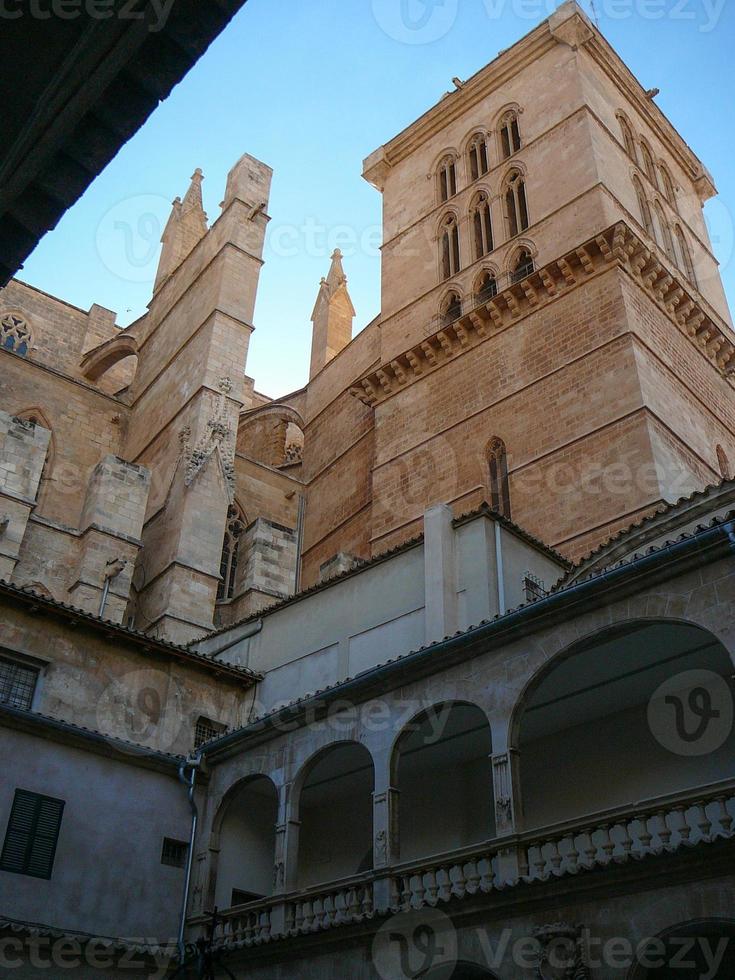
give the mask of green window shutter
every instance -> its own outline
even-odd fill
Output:
[[[47,879],[51,877],[60,828],[65,802],[17,788],[8,823],[0,861],[0,870]]]

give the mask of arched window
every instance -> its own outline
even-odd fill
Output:
[[[240,540],[245,529],[245,519],[239,507],[235,504],[229,507],[221,557],[220,572],[221,580],[218,587],[217,602],[232,598],[234,594],[239,557]]]
[[[659,243],[665,250],[668,255],[673,261],[675,257],[671,232],[666,219],[663,208],[660,202],[656,201],[654,207],[654,223],[656,231],[656,238]]]
[[[477,284],[475,295],[476,303],[486,303],[497,295],[498,290],[497,279],[490,271],[485,271],[481,276]]]
[[[518,254],[514,264],[512,268],[511,275],[512,282],[518,282],[531,274],[534,270],[534,262],[531,253],[526,249],[522,249]]]
[[[635,161],[637,161],[635,142],[633,136],[632,131],[627,121],[623,117],[619,117],[619,121],[627,153]]]
[[[637,176],[634,176],[633,181],[637,196],[643,224],[649,236],[654,237],[654,230],[651,212],[641,181]]]
[[[474,258],[478,259],[494,250],[494,246],[490,202],[486,193],[482,192],[474,199],[472,207],[472,219],[474,250]]]
[[[529,222],[525,182],[520,171],[513,171],[507,179],[505,198],[506,217],[509,237],[514,237],[529,227]]]
[[[471,141],[468,150],[469,173],[472,181],[488,172],[489,166],[487,142],[485,136],[481,134],[477,134]]]
[[[0,346],[21,356],[26,356],[32,344],[32,336],[30,328],[24,317],[19,313],[9,312],[0,316]]]
[[[656,168],[654,164],[653,156],[648,144],[641,140],[641,148],[644,167],[648,177],[654,186],[658,187],[657,174]]]
[[[659,171],[661,179],[661,184],[665,195],[669,203],[674,207],[676,207],[676,198],[673,181],[667,168],[662,163],[659,167]]]
[[[446,296],[441,305],[440,316],[443,325],[447,325],[453,322],[461,316],[462,312],[462,304],[460,296],[457,292],[452,291]]]
[[[505,445],[501,439],[495,438],[490,443],[487,453],[489,473],[489,479],[490,501],[492,508],[503,516],[510,519],[511,515],[511,510],[508,467],[507,462],[507,453]]]
[[[518,117],[516,111],[510,111],[502,119],[500,125],[500,134],[501,154],[503,159],[507,159],[521,149],[521,140]]]
[[[444,281],[457,273],[460,268],[459,230],[456,218],[452,213],[443,220],[440,238],[440,255],[442,274]]]
[[[456,173],[456,162],[453,156],[447,156],[440,163],[437,176],[440,202],[446,201],[457,193]]]
[[[689,248],[681,227],[677,225],[674,230],[673,237],[673,244],[677,266],[689,279],[696,286],[697,282]]]
[[[729,459],[724,449],[721,445],[717,445],[716,451],[718,466],[723,480],[728,480],[732,479],[732,471],[730,465]]]

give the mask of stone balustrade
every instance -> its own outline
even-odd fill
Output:
[[[672,794],[587,815],[574,820],[489,841],[477,846],[369,872],[288,895],[277,896],[227,910],[219,915],[217,938],[223,944],[255,945],[285,937],[316,932],[361,921],[374,915],[408,911],[469,898],[523,882],[543,881],[588,869],[623,863],[649,855],[661,855],[735,836],[735,780],[726,780],[682,793]],[[208,920],[201,916],[190,920],[190,925],[197,933],[206,931]],[[383,908],[378,900],[378,883],[389,883]],[[516,873],[508,875],[508,866],[516,868]]]

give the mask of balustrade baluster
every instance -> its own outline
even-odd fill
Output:
[[[480,890],[484,893],[492,892],[494,875],[491,857],[485,857],[477,864],[481,874],[479,884]]]
[[[538,854],[537,858],[533,863],[538,876],[543,876],[545,872],[547,860],[543,852],[543,845],[538,844],[535,848]]]
[[[718,815],[718,821],[722,829],[726,835],[730,833],[733,821],[733,818],[731,817],[727,808],[727,798],[723,797],[718,797],[715,802],[719,805],[720,811]]]
[[[466,885],[467,883],[462,866],[454,865],[450,870],[450,880],[452,880],[452,872],[455,872],[454,878],[452,884],[452,893],[458,897],[463,898],[467,892]]]
[[[439,898],[442,900],[448,900],[452,894],[452,883],[450,875],[446,868],[439,868],[436,873],[437,881],[439,885]]]
[[[605,856],[605,862],[608,863],[611,861],[615,845],[610,836],[610,825],[604,824],[598,828],[602,835],[601,846]]]
[[[667,822],[667,814],[663,811],[658,811],[657,816],[660,821],[662,826],[658,829],[658,835],[664,847],[668,849],[672,835],[672,832],[669,828]]]
[[[649,851],[651,848],[651,844],[653,837],[649,829],[648,822],[649,816],[645,814],[638,818],[641,825],[642,829],[638,836],[641,846],[644,851]]]
[[[410,910],[411,906],[411,875],[407,875],[401,877],[402,889],[401,895],[402,899],[402,907],[406,910]]]
[[[362,890],[362,913],[367,916],[373,912],[373,895],[372,884],[366,884]]]
[[[323,912],[322,925],[325,926],[331,925],[334,923],[336,915],[335,902],[335,895],[327,895],[323,900],[322,906]]]
[[[438,895],[438,889],[437,878],[435,869],[430,869],[425,875],[427,888],[426,893],[426,902],[431,906],[437,905]]]
[[[314,903],[310,900],[303,901],[303,916],[302,927],[303,931],[310,931],[314,922]]]
[[[711,839],[712,822],[708,816],[706,808],[707,806],[707,801],[699,801],[694,806],[696,826],[697,826],[703,839],[707,840]]]
[[[478,865],[476,861],[469,861],[465,867],[467,886],[467,890],[470,895],[476,894],[479,890],[480,878],[480,874],[478,870]]]
[[[550,860],[553,871],[557,871],[561,868],[562,858],[559,848],[560,841],[552,840],[550,843]]]
[[[360,903],[357,889],[353,887],[354,888],[349,889],[347,897],[347,908],[350,919],[357,918],[360,914]]]
[[[414,905],[414,907],[418,908],[422,907],[424,903],[423,901],[426,890],[424,884],[423,875],[420,871],[412,880],[412,890]]]
[[[620,826],[623,832],[623,837],[621,843],[625,856],[629,856],[632,852],[634,841],[630,833],[628,821],[624,819],[617,825]]]
[[[677,829],[680,836],[683,841],[689,840],[691,833],[691,829],[687,817],[688,806],[684,805],[678,805],[673,808],[673,812],[679,815],[680,819],[680,825]]]
[[[586,837],[587,841],[584,851],[587,866],[591,867],[595,865],[597,856],[597,846],[593,839],[594,829],[592,828],[588,828],[583,831],[583,837]]]
[[[576,846],[576,834],[573,832],[566,838],[569,842],[570,848],[567,857],[568,864],[571,871],[575,871],[578,869],[579,861],[579,852]]]

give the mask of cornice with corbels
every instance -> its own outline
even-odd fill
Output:
[[[481,302],[404,352],[364,376],[350,388],[350,394],[372,408],[523,318],[554,302],[595,274],[616,265],[625,270],[727,380],[735,388],[735,344],[727,334],[725,324],[711,313],[697,291],[678,270],[665,261],[624,222],[619,222],[523,279],[508,286],[487,302]]]

